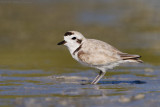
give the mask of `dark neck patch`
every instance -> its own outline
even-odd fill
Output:
[[[75,53],[79,51],[81,49],[82,45],[82,43],[73,53],[74,56],[75,54]]]
[[[81,39],[77,39],[77,43],[81,44],[82,40]]]
[[[63,35],[65,36],[69,36],[75,34],[72,32],[67,32]]]

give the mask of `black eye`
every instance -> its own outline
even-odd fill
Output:
[[[77,37],[73,37],[72,40],[75,40],[76,38]]]

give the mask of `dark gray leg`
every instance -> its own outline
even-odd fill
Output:
[[[100,71],[98,75],[96,77],[92,82],[91,84],[97,84],[100,79],[105,75],[105,72]]]

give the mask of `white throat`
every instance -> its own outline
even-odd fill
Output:
[[[75,50],[80,47],[81,44],[77,44],[79,43],[75,44],[68,44],[67,46],[69,50],[71,55],[75,52],[73,51],[77,51]]]

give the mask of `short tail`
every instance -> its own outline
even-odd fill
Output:
[[[138,58],[142,58],[141,57],[140,55],[132,55],[125,53],[121,53],[119,54],[122,59],[122,60],[126,60],[130,62],[132,62],[143,63],[143,61]]]

